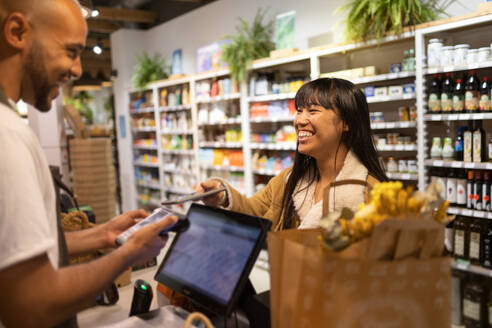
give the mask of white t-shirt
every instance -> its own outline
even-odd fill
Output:
[[[54,268],[58,268],[58,239],[56,201],[54,186],[48,164],[38,139],[34,133],[12,109],[0,103],[0,250],[0,270],[15,264],[42,254],[46,252]]]

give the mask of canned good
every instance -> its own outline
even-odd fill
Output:
[[[485,62],[489,60],[491,51],[490,52],[490,48],[486,47],[482,47],[478,49],[478,62]]]
[[[467,62],[468,51],[471,45],[467,44],[459,44],[454,47],[454,65],[465,65]]]

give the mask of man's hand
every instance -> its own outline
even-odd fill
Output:
[[[138,222],[136,219],[142,219],[150,215],[144,209],[140,209],[123,213],[122,215],[115,217],[103,225],[103,230],[105,234],[106,244],[107,242],[108,247],[116,247],[115,238],[120,234]]]
[[[202,193],[222,188],[223,186],[221,182],[217,180],[212,179],[201,183],[200,184],[193,187],[194,191],[198,193]],[[225,197],[226,197],[226,193],[224,191],[217,194],[215,194],[205,198],[202,200],[205,205],[217,207],[218,206],[223,202]]]
[[[132,266],[144,263],[158,256],[161,250],[165,245],[167,240],[167,236],[163,237],[159,235],[161,231],[177,222],[178,218],[175,216],[167,216],[167,217],[158,222],[147,225],[143,227],[134,233],[122,247],[128,247],[131,255]]]

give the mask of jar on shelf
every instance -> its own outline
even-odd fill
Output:
[[[417,161],[415,160],[408,160],[407,163],[407,167],[408,173],[412,174],[416,174],[418,171],[417,165]]]
[[[490,55],[491,51],[489,47],[482,47],[478,49],[478,62],[481,63],[488,61],[490,59]]]
[[[441,52],[443,44],[441,39],[434,38],[436,39],[430,39],[427,48],[427,60],[428,68],[439,67],[440,63]]]
[[[398,164],[394,158],[393,157],[389,157],[387,164],[387,171],[391,173],[395,173],[398,172]]]
[[[434,137],[432,142],[431,153],[431,158],[434,159],[440,159],[442,156],[442,151],[441,138],[439,137]]]
[[[407,161],[405,160],[399,160],[398,163],[398,171],[401,173],[407,173],[408,171]]]
[[[443,46],[441,50],[440,64],[442,67],[449,66],[454,64],[454,53],[455,51],[453,46]]]
[[[469,65],[476,64],[478,61],[478,49],[469,49],[466,60],[466,63]]]
[[[467,59],[468,53],[470,46],[469,44],[459,44],[454,47],[454,65],[464,65],[467,63]]]

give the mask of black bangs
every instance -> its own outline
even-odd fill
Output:
[[[309,82],[303,85],[298,91],[295,98],[295,105],[296,109],[307,108],[314,105],[318,105],[323,107],[327,109],[335,109],[331,98],[332,84],[332,79],[325,78],[327,79],[320,79]]]

